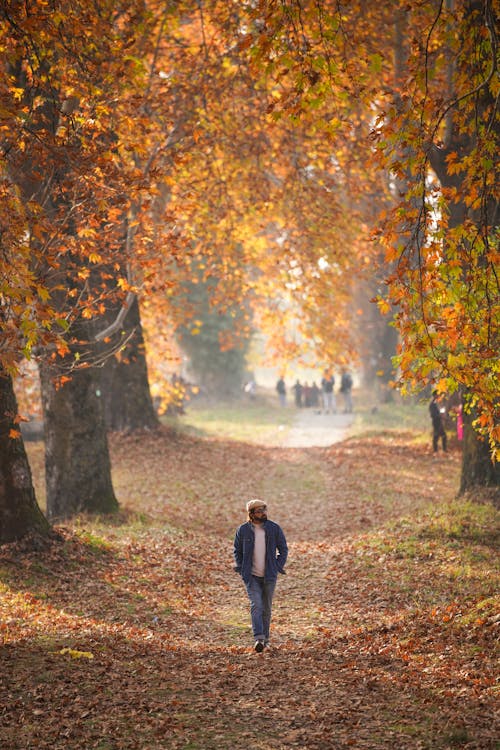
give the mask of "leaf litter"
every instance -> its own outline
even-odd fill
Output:
[[[498,748],[498,515],[491,504],[455,498],[459,469],[459,453],[437,458],[399,433],[347,440],[330,448],[274,448],[180,435],[164,428],[157,433],[112,437],[113,476],[122,511],[113,518],[80,517],[56,528],[57,538],[35,548],[27,541],[5,546],[0,551],[1,622],[0,747],[16,750],[30,748],[171,749],[287,749],[330,750],[345,748],[466,748],[488,750]],[[246,594],[232,567],[232,539],[236,526],[245,519],[244,502],[253,495],[267,499],[271,517],[282,525],[290,545],[290,560],[276,590],[271,649],[260,655],[253,653]]]

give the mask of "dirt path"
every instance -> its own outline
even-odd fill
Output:
[[[303,409],[298,412],[293,425],[283,443],[285,447],[327,447],[341,441],[348,435],[349,429],[354,420],[354,415],[341,413],[329,414],[320,413],[312,409]]]

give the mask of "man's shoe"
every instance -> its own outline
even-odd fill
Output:
[[[257,640],[255,643],[255,644],[254,648],[257,653],[261,653],[264,649],[264,647],[265,645],[263,640]]]

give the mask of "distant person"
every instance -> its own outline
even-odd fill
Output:
[[[311,407],[312,393],[312,389],[308,382],[307,381],[304,385],[303,392],[303,401],[304,405],[307,409]]]
[[[311,388],[310,400],[312,408],[318,408],[320,404],[320,390],[316,383],[313,381]]]
[[[281,375],[277,382],[276,386],[276,390],[278,394],[280,406],[285,407],[286,405],[286,387],[283,375]]]
[[[302,408],[302,403],[303,387],[298,379],[293,387],[293,388],[295,396],[295,404],[298,408]]]
[[[342,394],[344,401],[344,413],[352,413],[353,409],[352,400],[352,387],[353,383],[352,378],[350,374],[346,368],[343,368],[341,377],[340,392]]]
[[[432,398],[429,406],[429,410],[432,422],[433,432],[433,451],[435,454],[438,450],[439,441],[441,438],[442,445],[442,449],[445,453],[447,450],[447,437],[444,425],[444,421],[446,413],[446,409],[442,404],[442,398],[435,389],[432,394]]]
[[[463,432],[464,428],[463,419],[463,406],[460,402],[456,410],[456,422],[457,440],[462,442],[463,438]]]
[[[250,609],[255,651],[259,653],[269,646],[270,628],[272,612],[272,604],[278,573],[283,575],[288,553],[288,549],[284,533],[278,524],[268,519],[266,503],[258,499],[252,499],[246,503],[248,521],[237,528],[234,541],[234,549],[235,571],[241,575],[250,601]]]
[[[327,370],[325,370],[321,383],[323,403],[323,411],[326,413],[336,413],[336,402],[334,392],[334,388],[335,380],[333,375]]]
[[[248,396],[251,401],[255,400],[256,392],[256,384],[254,380],[253,379],[251,380],[246,382],[244,386],[244,391]]]

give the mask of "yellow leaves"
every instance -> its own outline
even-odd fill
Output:
[[[386,298],[378,297],[377,296],[376,301],[378,308],[382,315],[386,315],[390,313],[392,308],[389,302]]]
[[[447,357],[447,366],[450,371],[454,372],[459,369],[464,367],[467,363],[467,355],[464,351],[457,354],[450,352]]]
[[[101,103],[102,104],[98,104],[95,108],[95,113],[97,117],[98,118],[102,118],[108,116],[110,112],[109,106],[107,104]]]
[[[21,437],[21,433],[19,430],[12,428],[9,431],[9,438],[12,439],[18,439]]]
[[[222,61],[222,69],[225,75],[230,76],[234,74],[238,69],[237,65],[233,63],[230,57],[225,56]]]
[[[62,648],[58,653],[62,655],[69,655],[73,659],[87,659],[91,660],[95,657],[92,652],[76,650],[68,647]]]
[[[88,226],[83,226],[85,227],[81,227],[78,231],[78,236],[84,238],[94,238],[96,235],[96,229]]]
[[[39,284],[37,285],[36,286],[36,290],[39,297],[42,301],[47,301],[50,297],[51,296],[49,291],[46,287]]]
[[[21,101],[24,96],[25,92],[26,91],[22,88],[16,87],[11,87],[10,92],[14,100],[18,102]]]
[[[131,285],[130,284],[127,279],[123,277],[119,277],[117,281],[117,284],[118,288],[124,291],[131,291],[132,289]]]

